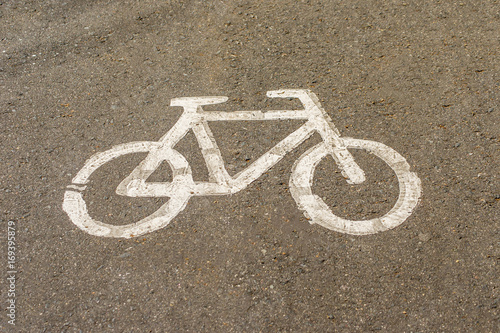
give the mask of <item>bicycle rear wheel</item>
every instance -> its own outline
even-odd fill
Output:
[[[172,183],[172,194],[169,200],[153,213],[137,222],[126,225],[115,225],[104,223],[92,218],[88,212],[87,206],[83,197],[83,193],[86,189],[86,184],[91,176],[98,168],[114,159],[127,154],[150,152],[161,147],[159,142],[133,142],[119,145],[104,152],[97,153],[87,160],[84,166],[73,179],[73,184],[69,186],[64,196],[63,209],[68,215],[73,223],[82,230],[94,236],[124,238],[130,238],[142,235],[162,228],[169,224],[176,215],[185,208],[190,197],[193,181],[189,164],[183,156],[171,148],[163,158],[168,162],[173,171],[176,171]]]
[[[310,220],[311,224],[315,223],[331,230],[349,234],[358,235],[374,234],[394,228],[401,224],[410,216],[417,205],[421,194],[421,183],[416,173],[410,171],[410,167],[405,158],[393,149],[379,142],[349,138],[342,138],[347,148],[362,149],[369,151],[387,163],[395,173],[399,182],[399,197],[393,208],[382,217],[365,220],[347,220],[335,215],[320,197],[312,193],[312,186],[315,168],[320,161],[329,153],[324,143],[322,142],[306,151],[295,163],[290,180],[290,191],[298,206]]]

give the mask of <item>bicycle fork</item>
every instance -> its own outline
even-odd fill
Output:
[[[362,184],[365,180],[365,175],[363,171],[354,160],[353,156],[347,149],[337,129],[330,118],[324,110],[320,110],[324,113],[321,117],[316,118],[312,120],[315,124],[324,142],[329,153],[335,161],[341,170],[342,175],[346,178],[348,183],[353,184]]]
[[[338,130],[331,119],[326,112],[321,106],[320,102],[316,95],[311,90],[282,90],[280,91],[268,91],[267,96],[273,98],[298,98],[304,106],[309,115],[309,122],[311,122],[313,128],[319,132],[328,151],[341,170],[342,175],[346,178],[348,183],[353,184],[359,184],[365,182],[365,175],[363,170],[358,166],[350,152],[348,151]]]

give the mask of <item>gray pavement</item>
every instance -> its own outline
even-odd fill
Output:
[[[0,332],[499,332],[499,219],[500,9],[498,1],[262,1],[0,1],[0,166],[2,264]],[[301,109],[299,101],[266,98],[266,90],[309,89],[315,93],[342,136],[381,142],[401,154],[421,180],[422,193],[419,205],[400,226],[376,234],[357,236],[331,230],[309,222],[290,194],[289,178],[296,159],[321,140],[316,133],[242,191],[230,195],[194,196],[167,227],[130,239],[93,236],[77,227],[63,210],[65,190],[90,157],[122,143],[159,140],[180,118],[183,108],[169,106],[172,98],[191,96],[229,96],[229,102],[204,109],[222,111]],[[348,184],[331,156],[317,164],[312,189],[336,215],[346,219],[361,220],[382,216],[394,206],[400,190],[393,171],[383,161],[361,149],[350,151],[368,178],[361,186]],[[148,154],[144,152],[121,155],[93,172],[83,195],[90,216],[111,225],[127,225],[150,215],[170,199],[120,196],[114,190]],[[235,175],[305,122],[299,120],[210,122],[228,172]],[[191,131],[174,147],[189,163],[195,181],[207,181],[210,176],[195,137]],[[165,162],[150,176],[149,181],[168,182],[174,175]]]

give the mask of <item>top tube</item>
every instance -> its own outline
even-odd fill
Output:
[[[264,111],[260,110],[250,111],[234,111],[230,112],[220,111],[206,111],[201,107],[205,105],[217,104],[226,102],[228,98],[224,96],[188,97],[175,98],[171,100],[171,106],[183,106],[186,113],[198,113],[204,121],[255,120],[270,120],[293,119],[306,120],[316,113],[319,103],[316,96],[311,91],[307,90],[296,89],[294,90],[284,90],[268,91],[267,96],[273,98],[298,98],[304,106],[304,110],[276,110]]]
[[[218,111],[205,111],[198,107],[198,113],[202,116],[203,120],[210,121],[227,121],[234,120],[232,121],[251,120],[271,120],[294,119],[306,120],[310,118],[307,110],[273,110],[264,112],[262,111],[236,111],[232,112]],[[204,112],[199,113],[200,110]]]

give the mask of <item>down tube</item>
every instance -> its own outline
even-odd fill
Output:
[[[247,168],[234,176],[231,186],[234,192],[241,190],[259,177],[277,163],[289,152],[297,147],[314,133],[314,124],[307,122],[288,136],[267,152],[260,157]]]

